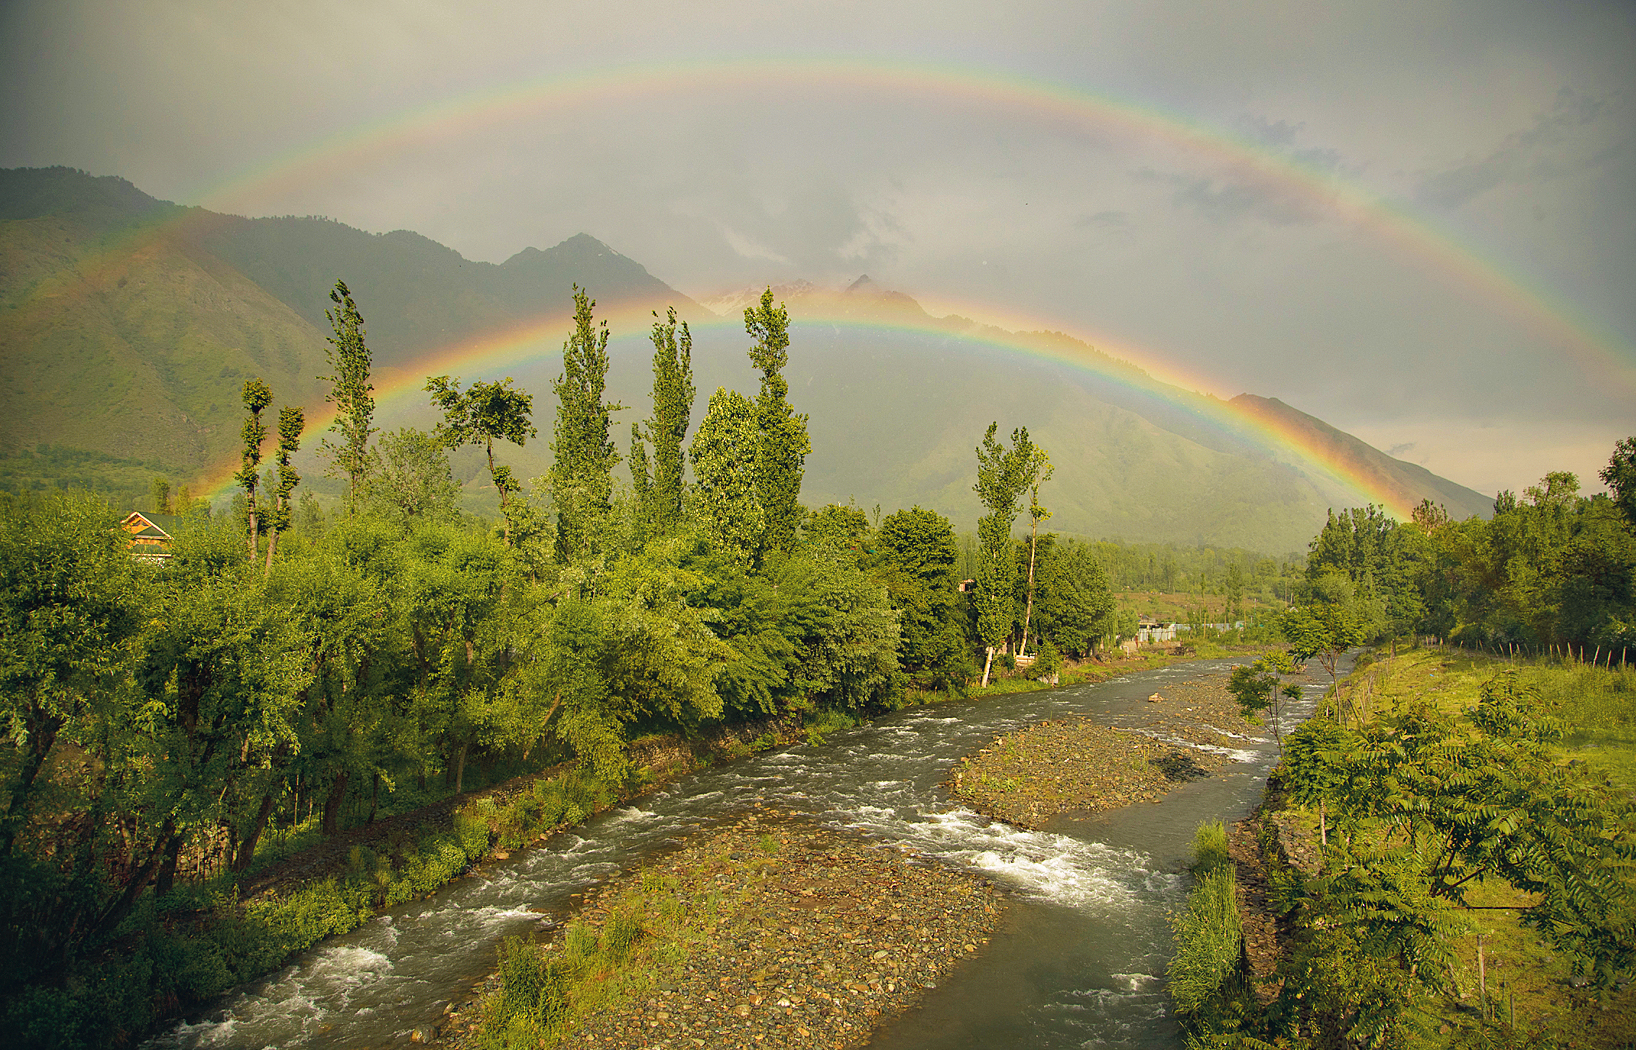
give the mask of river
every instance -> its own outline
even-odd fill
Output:
[[[1239,820],[1254,807],[1276,753],[1270,737],[1241,739],[1224,774],[1180,785],[1161,801],[1085,818],[1059,817],[1040,832],[1021,831],[951,805],[940,785],[956,760],[1002,733],[1050,719],[1084,714],[1113,727],[1145,722],[1147,696],[1171,683],[1230,667],[1235,660],[1173,665],[1100,683],[908,709],[859,728],[831,734],[826,744],[781,749],[699,772],[503,862],[491,862],[426,900],[391,909],[351,933],[322,943],[279,972],[231,995],[206,1016],[182,1023],[148,1045],[155,1048],[404,1046],[412,1029],[434,1027],[450,999],[461,998],[492,968],[500,939],[563,920],[579,892],[675,844],[691,831],[758,803],[791,811],[985,875],[1010,892],[1013,904],[980,955],[926,994],[920,1007],[879,1027],[870,1045],[881,1050],[968,1050],[972,1048],[1177,1048],[1181,1037],[1168,1012],[1162,977],[1171,944],[1166,917],[1186,896],[1185,868],[1195,827],[1207,819]],[[1284,718],[1290,727],[1308,715],[1323,686],[1311,685]]]

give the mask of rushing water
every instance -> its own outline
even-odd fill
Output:
[[[1171,943],[1165,916],[1186,894],[1184,869],[1193,831],[1203,819],[1238,819],[1252,808],[1273,758],[1271,739],[1245,738],[1225,774],[1181,785],[1162,800],[1086,819],[1059,818],[1042,832],[1021,831],[953,806],[940,786],[955,761],[999,734],[1047,719],[1083,714],[1109,725],[1140,725],[1151,712],[1144,699],[1170,682],[1225,668],[1228,661],[1173,666],[1097,684],[915,708],[853,730],[832,734],[827,745],[787,748],[700,772],[504,862],[493,862],[426,900],[392,909],[349,934],[329,940],[278,973],[231,996],[207,1017],[180,1025],[150,1045],[158,1047],[365,1047],[402,1043],[413,1029],[436,1025],[447,1002],[462,996],[492,968],[499,940],[562,919],[575,894],[679,840],[691,830],[760,803],[786,810],[988,876],[1013,894],[1013,903],[990,944],[907,1014],[881,1027],[871,1045],[882,1048],[1176,1047],[1181,1040],[1167,1012],[1162,976]],[[1321,688],[1313,685],[1285,721],[1304,719]]]

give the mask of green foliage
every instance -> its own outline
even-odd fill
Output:
[[[645,436],[653,447],[653,475],[650,489],[643,493],[639,483],[638,495],[643,501],[645,513],[656,534],[666,534],[674,530],[681,521],[685,488],[683,443],[688,429],[696,391],[693,384],[691,359],[692,341],[686,322],[682,322],[678,336],[675,309],[670,308],[665,322],[654,322],[651,337],[654,347],[652,401],[652,415],[645,425]],[[633,423],[632,458],[633,478],[638,478],[636,456],[641,455],[641,481],[647,480],[646,456]]]
[[[276,459],[278,481],[273,491],[273,506],[267,510],[268,529],[270,533],[268,557],[269,572],[276,547],[278,534],[289,530],[292,524],[293,492],[301,477],[290,462],[297,451],[305,424],[304,413],[300,407],[287,405],[280,409],[278,420],[278,443]]]
[[[357,513],[362,493],[362,485],[367,473],[369,440],[375,429],[372,424],[375,405],[370,375],[372,357],[365,340],[364,322],[345,283],[338,279],[328,296],[336,309],[324,311],[333,331],[326,352],[332,374],[318,377],[331,385],[325,399],[336,406],[336,415],[330,429],[339,438],[335,443],[326,438],[321,443],[322,451],[331,459],[330,476],[346,476],[348,514]]]
[[[1636,436],[1621,439],[1617,442],[1608,465],[1599,471],[1599,477],[1608,487],[1613,497],[1613,501],[1623,515],[1628,527],[1636,531]]]
[[[518,487],[508,467],[495,465],[494,444],[496,440],[508,441],[521,447],[538,432],[530,421],[532,396],[511,386],[512,380],[509,376],[500,382],[475,381],[465,392],[461,391],[459,381],[446,376],[428,377],[425,386],[433,404],[444,414],[434,434],[437,443],[449,450],[472,444],[479,445],[484,449],[491,479],[498,493],[501,513],[506,518],[507,540],[510,544],[510,519],[507,513],[512,493]]]
[[[1014,602],[1015,566],[1011,551],[1011,529],[1017,513],[1017,501],[1029,481],[1034,458],[1026,427],[1014,430],[1009,450],[996,439],[997,423],[990,424],[978,449],[978,472],[975,490],[987,512],[978,521],[979,557],[976,581],[976,602],[978,610],[978,633],[991,661],[995,652],[1011,632]],[[989,667],[985,666],[982,685],[987,685]]]
[[[761,537],[766,529],[766,516],[755,477],[761,442],[757,408],[747,397],[720,387],[711,397],[706,414],[689,447],[696,482],[689,494],[695,512],[718,548],[741,563],[749,564],[759,548]]]
[[[1196,874],[1203,875],[1231,868],[1232,862],[1229,854],[1227,830],[1220,820],[1201,824],[1196,830],[1192,846],[1193,857],[1192,868]]]
[[[432,435],[412,428],[401,428],[382,434],[372,451],[366,490],[368,504],[373,512],[403,523],[416,519],[445,520],[455,517],[459,490],[453,478],[445,446]]]
[[[756,422],[759,434],[755,458],[754,479],[756,495],[763,514],[762,531],[756,553],[758,558],[770,552],[791,550],[802,513],[798,504],[806,457],[811,451],[806,414],[796,414],[788,401],[788,384],[781,373],[788,360],[788,313],[782,304],[776,307],[770,287],[765,290],[757,306],[745,310],[745,330],[756,341],[748,353],[753,364],[762,373],[761,388],[756,404]]]
[[[1178,1014],[1185,1026],[1193,1031],[1223,1028],[1221,1019],[1244,995],[1245,972],[1242,925],[1237,908],[1234,872],[1226,868],[1203,871],[1183,910],[1169,918],[1176,937],[1176,952],[1167,969],[1168,988]]]
[[[576,283],[574,287],[574,329],[563,348],[563,374],[552,382],[559,403],[552,445],[554,458],[551,474],[552,497],[558,511],[556,558],[565,563],[589,553],[595,523],[609,512],[612,487],[612,470],[619,458],[610,436],[611,413],[621,407],[603,400],[609,361],[606,347],[609,336],[606,321],[596,323],[592,313],[595,303]]]

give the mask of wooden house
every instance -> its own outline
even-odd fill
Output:
[[[130,551],[133,557],[156,559],[170,558],[169,548],[176,523],[176,516],[133,512],[120,523],[120,528],[128,534]]]

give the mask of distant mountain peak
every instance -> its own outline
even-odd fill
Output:
[[[866,274],[860,276],[844,290],[846,294],[852,294],[864,292],[879,294],[880,286]]]

